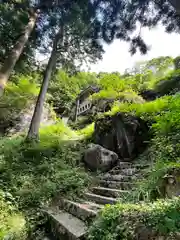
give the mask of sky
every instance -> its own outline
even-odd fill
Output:
[[[104,44],[105,53],[102,60],[95,64],[90,66],[90,70],[94,72],[112,72],[117,71],[122,73],[128,68],[132,68],[136,62],[139,62],[148,60],[162,56],[170,56],[175,57],[180,55],[180,34],[173,33],[169,34],[165,32],[163,26],[159,26],[150,30],[146,28],[142,29],[142,36],[145,41],[150,47],[150,51],[145,55],[141,55],[138,51],[133,57],[129,52],[129,44],[119,40],[115,40],[111,45]]]

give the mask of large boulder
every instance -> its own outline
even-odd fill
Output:
[[[119,113],[113,116],[107,116],[96,121],[95,126],[94,139],[95,143],[100,145],[112,151],[117,153],[120,159],[126,161],[130,161],[138,155],[138,154],[143,152],[146,146],[149,139],[149,135],[148,133],[149,129],[147,123],[140,118],[131,115],[127,115],[122,113]]]
[[[84,161],[88,168],[94,171],[98,170],[103,171],[107,171],[113,168],[116,164],[118,160],[118,155],[115,153],[107,149],[106,149],[99,145],[93,144],[89,144],[87,149],[84,154]]]

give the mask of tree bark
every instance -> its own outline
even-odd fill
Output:
[[[169,2],[174,8],[179,15],[180,13],[180,0],[168,0]]]
[[[45,97],[47,92],[49,82],[52,72],[52,71],[56,64],[57,56],[57,47],[60,39],[63,39],[63,27],[61,27],[59,31],[56,35],[53,44],[53,48],[46,68],[44,74],[43,80],[38,98],[36,104],[31,122],[27,137],[27,140],[39,140],[39,130],[41,119],[41,118],[43,111],[43,106],[45,101]]]
[[[22,52],[24,48],[24,47],[28,40],[35,26],[38,15],[38,13],[36,12],[31,12],[30,14],[29,21],[27,25],[19,38],[13,47],[6,59],[0,70],[0,96],[4,95],[3,94],[4,89],[12,71]]]

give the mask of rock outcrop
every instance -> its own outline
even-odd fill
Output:
[[[23,110],[17,115],[15,120],[12,125],[8,128],[7,128],[6,132],[10,135],[21,132],[27,131],[31,122],[31,120],[33,115],[35,104],[30,104],[29,107]],[[49,105],[47,104],[45,104],[43,111],[43,113],[41,119],[41,124],[46,125],[50,125],[54,123],[52,110],[51,110]]]
[[[119,158],[123,160],[129,161],[136,157],[138,154],[143,152],[146,146],[149,139],[149,135],[148,133],[149,129],[147,123],[140,118],[131,115],[127,115],[122,113],[119,113],[113,116],[107,116],[101,119],[98,119],[95,124],[94,142],[118,154]]]
[[[106,149],[99,145],[91,144],[90,144],[84,154],[84,159],[85,163],[89,169],[94,170],[92,171],[98,170],[103,171],[107,171],[113,168],[117,162],[118,160],[118,155],[115,153],[107,149]]]

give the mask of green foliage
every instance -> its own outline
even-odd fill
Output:
[[[157,83],[155,87],[156,91],[161,95],[173,94],[179,91],[180,89],[180,70],[176,70],[171,72],[170,73],[158,82]]]
[[[123,79],[121,80],[119,76],[115,74],[105,74],[100,78],[99,83],[100,87],[105,90],[108,90],[109,88],[114,90],[118,92],[118,91],[121,92],[125,90],[127,90],[127,85],[125,81]]]
[[[155,193],[156,197],[161,195],[160,188],[161,190],[162,184],[163,176],[168,173],[171,168],[179,169],[179,165],[180,157],[179,159],[180,151],[180,136],[179,132],[180,128],[180,116],[179,112],[180,104],[180,95],[176,94],[170,98],[167,106],[166,110],[162,111],[154,118],[155,122],[152,126],[152,130],[155,134],[154,138],[151,143],[148,153],[142,155],[139,159],[143,161],[148,157],[150,162],[154,163],[153,167],[150,171],[149,175],[143,183],[140,183],[140,190],[151,199],[154,197],[151,193]]]
[[[133,240],[138,233],[143,233],[143,229],[145,234],[144,239],[149,233],[151,238],[158,236],[175,237],[169,239],[175,239],[176,234],[179,232],[180,222],[180,215],[179,211],[180,203],[180,198],[175,198],[171,200],[165,200],[157,201],[153,203],[125,204],[108,205],[102,210],[101,214],[98,218],[93,224],[89,232],[89,239],[92,240],[100,239],[105,240],[114,240],[118,239],[127,240]]]
[[[64,71],[59,71],[52,80],[49,88],[49,94],[50,94],[49,102],[52,103],[56,111],[59,114],[65,113],[66,114],[75,110],[75,100],[80,91],[91,85],[95,85],[100,88],[99,92],[92,95],[92,101],[97,105],[100,100],[116,100],[121,102],[128,102],[128,103],[143,103],[142,97],[139,94],[142,90],[153,89],[157,90],[157,92],[161,92],[160,87],[162,88],[165,84],[167,85],[165,93],[162,89],[162,95],[171,92],[177,86],[168,84],[178,76],[178,71],[172,71],[173,68],[173,59],[169,57],[161,57],[140,64],[136,70],[133,69],[129,73],[123,75],[117,74],[117,73],[102,73],[97,76],[91,73],[81,72],[73,76],[69,76]],[[164,85],[161,87],[161,81]],[[168,80],[171,79],[171,81]]]
[[[153,72],[156,77],[157,78],[161,78],[168,74],[168,72],[172,70],[174,67],[174,62],[172,57],[167,56],[165,57],[160,57],[153,59],[149,61],[145,64],[145,69],[149,69]]]
[[[40,137],[41,145],[46,144],[46,145],[51,144],[58,144],[60,141],[65,140],[70,140],[77,139],[77,135],[71,128],[66,125],[61,121],[60,121],[55,124],[47,126],[40,128]]]
[[[180,118],[179,107],[180,109],[180,94],[177,94],[169,98],[168,108],[163,112],[161,112],[161,114],[156,116],[156,122],[153,126],[153,127],[157,134],[162,134],[160,135],[166,136],[175,134],[179,134],[178,133],[180,126],[179,122]]]
[[[10,192],[17,202],[17,207],[26,215],[28,231],[33,231],[37,222],[40,224],[39,220],[40,216],[39,209],[42,205],[47,204],[54,197],[58,195],[62,197],[68,196],[68,199],[74,199],[81,196],[82,194],[89,185],[91,181],[91,177],[83,170],[82,155],[86,145],[86,141],[77,140],[81,138],[69,128],[65,126],[60,122],[53,126],[43,127],[40,131],[40,143],[25,143],[23,137],[2,138],[0,141],[1,146],[0,153],[0,188],[6,192]]]
[[[180,57],[179,56],[177,57],[173,60],[175,69],[176,70],[180,69],[180,63],[179,65],[180,61]]]
[[[40,144],[30,143],[24,143],[22,138],[2,139],[1,142],[1,159],[0,163],[1,179],[2,188],[9,189],[16,197],[20,198],[19,203],[22,207],[37,206],[54,195],[57,191],[62,189],[62,194],[69,192],[73,189],[74,191],[81,191],[83,183],[86,185],[88,177],[80,168],[81,166],[81,156],[84,146],[72,138],[72,133],[69,129],[65,129],[62,124],[58,124],[50,129],[50,127],[43,128],[40,132]],[[74,176],[76,176],[76,181],[74,181]],[[74,186],[71,189],[70,185]],[[77,180],[79,175],[79,182]],[[58,135],[60,136],[58,140]]]
[[[126,73],[128,75],[127,80],[131,82],[132,86],[135,91],[140,91],[150,89],[154,89],[157,84],[161,79],[165,77],[170,73],[171,73],[174,68],[173,59],[170,57],[160,57],[144,62],[136,63],[133,69],[127,70]]]
[[[94,118],[91,114],[88,114],[84,116],[79,116],[77,120],[75,121],[77,122],[72,122],[68,124],[72,127],[72,128],[76,130],[80,130],[85,128],[95,120],[95,116]]]
[[[135,79],[128,77],[130,78],[125,78],[122,76],[115,74],[105,74],[105,73],[100,75],[99,84],[100,89],[101,89],[98,93],[94,93],[91,98],[92,98],[93,103],[97,108],[97,113],[99,109],[100,110],[101,110],[101,106],[102,104],[102,110],[104,109],[105,111],[106,107],[105,107],[108,103],[109,100],[110,102],[109,108],[116,100],[117,104],[123,104],[124,102],[131,103],[143,103],[144,101],[141,96],[138,95],[133,88],[134,86],[131,82]],[[101,104],[101,101],[104,101],[104,105],[103,103]]]
[[[40,128],[40,143],[25,143],[23,137],[2,138],[0,141],[1,146],[0,153],[0,188],[5,192],[10,192],[17,203],[17,208],[21,210],[25,215],[31,229],[34,226],[37,220],[39,221],[39,207],[49,202],[57,194],[71,198],[81,197],[82,194],[89,185],[91,181],[91,176],[83,170],[82,155],[87,143],[92,141],[94,129],[94,122],[88,125],[84,129],[74,131],[60,121],[53,125]],[[101,115],[113,115],[118,112],[122,112],[140,117],[150,123],[151,128],[154,138],[151,142],[151,146],[146,153],[139,157],[140,160],[148,159],[155,163],[148,176],[145,181],[139,184],[139,190],[134,195],[130,194],[134,197],[143,196],[145,200],[153,199],[161,196],[162,177],[166,174],[173,168],[179,168],[180,140],[179,130],[180,114],[179,115],[180,101],[180,95],[169,96],[165,96],[150,102],[145,102],[138,94],[139,91],[146,88],[151,88],[159,83],[160,73],[155,74],[149,69],[143,73],[139,73],[122,76],[119,74],[101,74],[98,79],[95,74],[85,73],[79,73],[74,76],[70,76],[62,71],[58,71],[50,85],[49,92],[48,101],[53,104],[59,114],[70,111],[79,92],[89,85],[94,84],[98,85],[101,89],[100,93],[93,94],[92,98],[95,102],[104,99],[113,99],[114,103],[110,112]],[[167,214],[167,210],[162,207],[164,203],[159,202],[152,205],[124,205],[120,204],[113,207],[107,206],[103,212],[100,218],[94,225],[90,232],[90,239],[120,239],[133,239],[134,234],[136,229],[136,225],[130,224],[135,220],[129,219],[129,215],[133,217],[134,213],[138,213],[140,217],[136,223],[142,223],[155,229],[158,223],[163,221],[161,218],[163,214]],[[38,76],[17,76],[15,75],[7,87],[3,100],[0,105],[1,109],[0,118],[1,123],[8,122],[7,128],[11,125],[36,97],[39,90],[37,83]],[[3,210],[7,220],[3,226],[3,232],[9,232],[9,226],[8,219],[10,219],[8,210]],[[164,220],[164,224],[167,234],[171,233],[167,225],[169,220]],[[170,210],[172,209],[172,204],[168,202],[167,205]],[[7,199],[2,199],[3,204],[7,204]],[[167,80],[176,75],[168,75]],[[161,226],[157,230],[161,234]],[[162,69],[156,66],[161,73]],[[149,63],[149,67],[155,63]],[[175,200],[174,205],[179,204]],[[128,226],[133,226],[127,228],[124,223]],[[19,212],[17,216],[22,216]],[[121,221],[125,216],[125,221]],[[176,224],[176,220],[171,224]],[[174,226],[172,232],[176,230]],[[156,224],[153,225],[153,219]],[[95,120],[90,117],[90,120]],[[153,216],[153,209],[155,209]]]
[[[77,132],[78,135],[88,140],[92,140],[93,135],[94,131],[94,123],[92,123],[88,125],[84,128],[78,131]]]
[[[77,96],[80,92],[82,90],[92,84],[96,83],[96,79],[94,75],[89,73],[81,72],[73,76],[69,76],[68,74],[63,71],[59,71],[52,80],[48,91],[50,95],[49,101],[53,106],[55,110],[58,114],[62,114],[64,112],[69,112],[71,108],[74,103]]]
[[[6,56],[9,52],[19,37],[27,23],[28,23],[28,15],[26,11],[23,11],[6,2],[6,4],[0,4],[0,37],[1,41],[0,46],[0,65],[3,63]],[[29,44],[25,47],[24,51],[21,56],[15,67],[16,72],[20,72],[24,74],[29,74],[29,73],[35,65],[35,53],[34,48],[36,47],[35,44],[33,37],[29,40]],[[36,36],[37,38],[37,33]]]
[[[136,204],[118,204],[113,206],[107,205],[98,218],[93,224],[89,232],[89,240],[104,239],[104,240],[123,239],[134,239],[138,232],[143,232],[144,228],[146,233],[150,233],[152,238],[155,236],[164,236],[170,239],[176,239],[176,235],[179,231],[179,225],[180,215],[178,210],[180,202],[179,198],[175,198],[171,200],[163,200],[152,203],[138,203],[140,199],[146,201],[153,200],[165,196],[164,187],[164,177],[171,173],[180,169],[179,161],[180,147],[180,137],[179,132],[180,124],[180,116],[179,112],[180,106],[180,95],[178,94],[172,96],[165,96],[150,102],[146,102],[142,104],[125,102],[123,103],[115,102],[110,112],[106,113],[108,115],[113,115],[119,112],[123,112],[138,116],[144,119],[150,123],[152,134],[153,132],[154,137],[148,150],[139,157],[138,161],[141,162],[151,161],[153,167],[147,170],[146,177],[143,181],[138,183],[138,187],[136,191],[132,193],[124,199],[124,202],[130,201],[137,202]],[[157,84],[160,78],[155,79],[151,78],[151,84],[153,85]],[[141,89],[142,84],[141,82],[136,85],[137,89]]]
[[[149,174],[146,180],[139,182],[139,185],[137,190],[135,194],[136,194],[136,201],[138,200],[138,196],[139,197],[143,198],[144,201],[151,201],[160,198],[164,198],[166,197],[165,186],[165,177],[171,175],[177,171],[180,172],[180,166],[179,162],[172,162],[165,160],[167,161],[160,159],[162,160],[160,160],[153,164],[152,168],[149,169]],[[175,159],[178,160],[180,159]]]
[[[13,82],[9,82],[0,103],[0,131],[1,133],[5,133],[8,128],[13,126],[19,118],[21,113],[26,110],[35,99],[39,91],[39,88],[35,82],[34,78],[30,76],[19,75],[13,77]]]
[[[115,102],[115,103],[110,113],[112,115],[116,114],[118,112],[130,113],[131,114],[142,118],[146,120],[150,120],[153,121],[155,117],[159,114],[160,114],[167,109],[168,109],[169,105],[169,102],[171,98],[172,97],[166,96],[155,100],[151,102],[139,103],[121,103]]]
[[[15,200],[10,193],[6,193],[2,191],[0,191],[0,235],[0,239],[2,240],[6,238],[16,240],[22,240],[26,238],[26,234],[25,221],[24,217],[17,209],[16,203]]]

